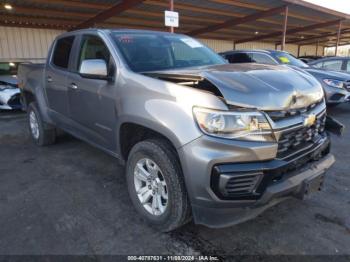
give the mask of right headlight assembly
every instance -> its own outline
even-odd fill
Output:
[[[194,107],[193,112],[198,125],[202,132],[208,135],[223,138],[256,141],[275,141],[270,125],[266,118],[262,113],[250,111],[249,112],[243,111],[223,111],[208,109],[206,108]]]

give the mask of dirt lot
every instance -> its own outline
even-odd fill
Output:
[[[46,148],[38,148],[31,142],[27,130],[25,115],[19,112],[11,113],[0,112],[0,255],[14,254],[206,254],[230,255],[299,254],[350,254],[350,133],[347,129],[343,138],[333,137],[333,146],[332,151],[338,161],[329,172],[325,190],[304,201],[292,200],[283,203],[269,210],[254,220],[229,228],[216,230],[190,224],[173,233],[165,234],[157,232],[143,223],[134,210],[128,197],[124,175],[124,170],[115,159],[96,149],[67,135],[61,136],[57,144]],[[350,127],[350,103],[331,110],[329,113]]]

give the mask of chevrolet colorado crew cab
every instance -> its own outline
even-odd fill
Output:
[[[55,40],[49,52],[46,64],[36,65],[20,65],[18,77],[23,102],[28,114],[28,121],[32,138],[40,146],[54,144],[58,128],[103,150],[119,159],[126,164],[126,177],[129,194],[136,209],[145,220],[162,231],[170,231],[184,224],[193,218],[195,223],[213,227],[229,226],[255,217],[267,208],[291,197],[303,198],[305,194],[321,189],[326,171],[333,163],[335,158],[330,154],[330,141],[326,128],[326,107],[322,87],[316,79],[306,72],[277,65],[245,64],[229,64],[220,56],[189,36],[162,32],[134,30],[85,29],[62,34]]]

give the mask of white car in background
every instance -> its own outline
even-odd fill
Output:
[[[18,87],[17,75],[18,63],[12,62],[0,62],[0,110],[13,110],[22,108],[20,100],[20,90]]]

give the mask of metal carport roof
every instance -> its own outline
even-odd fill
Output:
[[[288,7],[288,17],[285,42],[301,45],[317,43],[324,46],[336,46],[338,30],[341,36],[339,43],[341,45],[350,43],[350,15],[334,11],[299,0],[174,0],[174,9],[180,13],[180,27],[174,31],[203,38],[232,40],[237,43],[252,41],[265,41],[277,44],[281,43],[286,7]],[[75,28],[90,27],[129,28],[163,30],[169,30],[164,25],[164,10],[169,9],[169,0],[73,0],[11,0],[5,1],[1,0],[3,6],[6,2],[12,6],[12,10],[8,10],[0,6],[0,25],[7,26],[45,28],[71,30]]]

